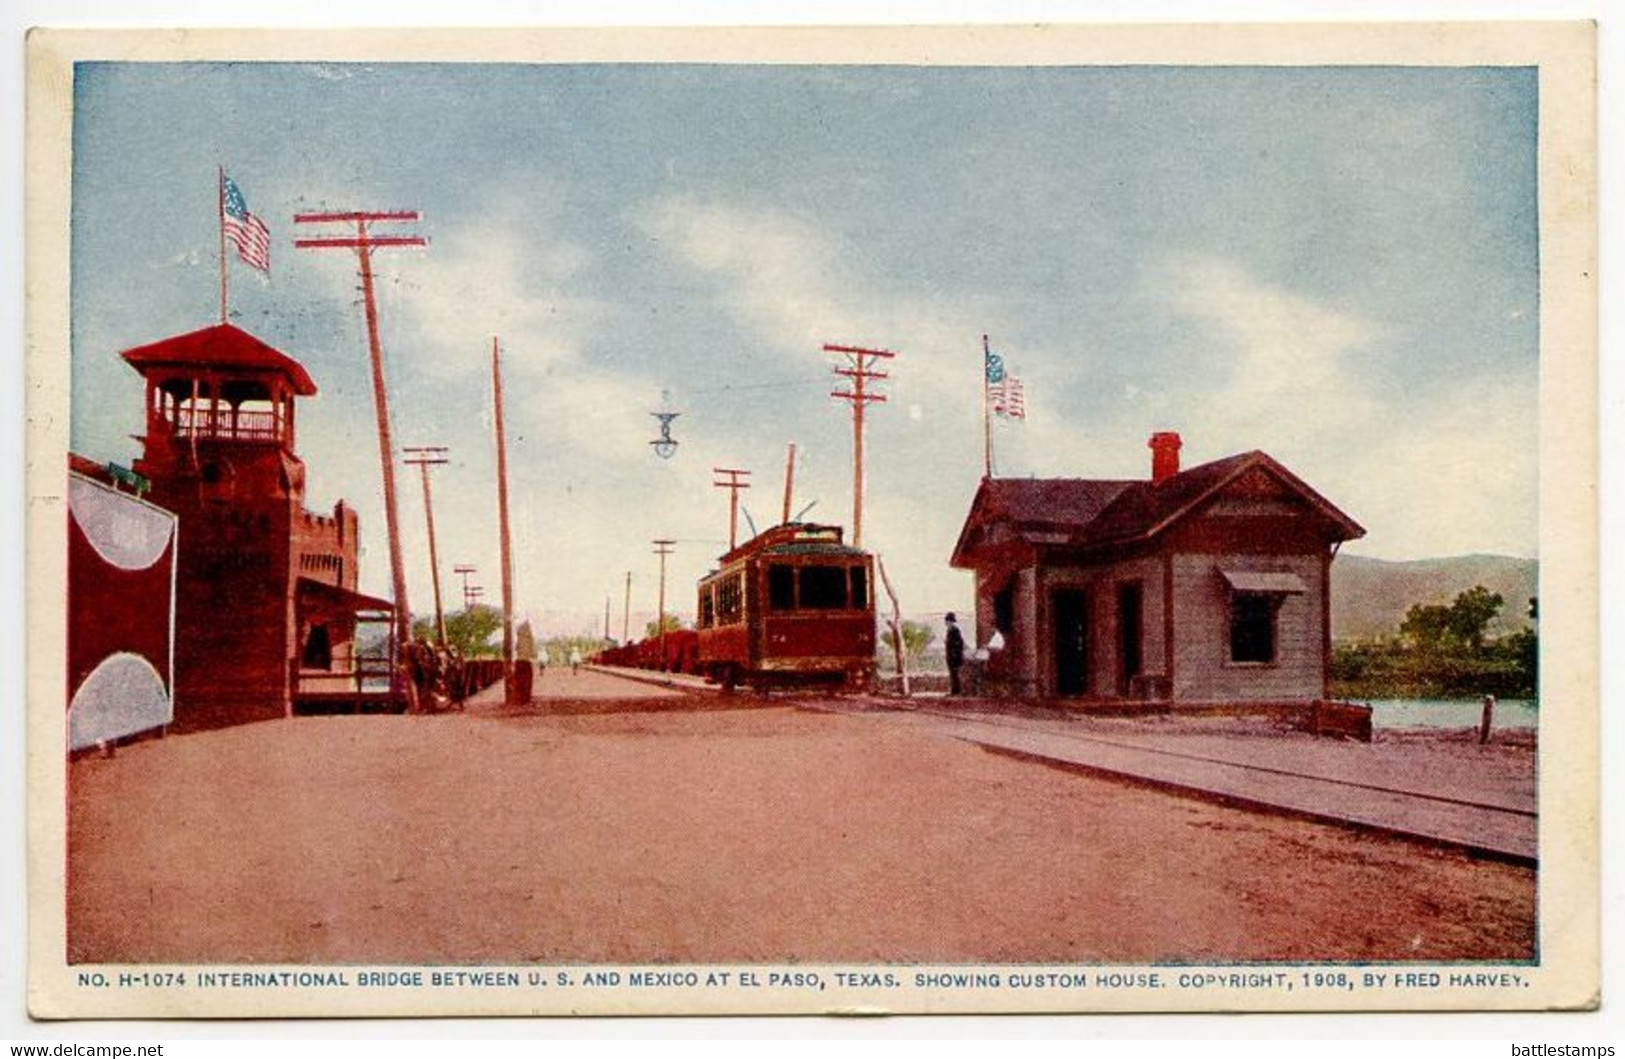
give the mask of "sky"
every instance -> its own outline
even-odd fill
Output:
[[[692,584],[727,546],[728,494],[710,485],[716,465],[754,471],[743,505],[758,528],[778,521],[787,442],[798,444],[794,508],[815,520],[851,523],[851,423],[824,342],[894,349],[884,403],[870,406],[865,544],[881,553],[908,614],[969,608],[972,579],[947,563],[982,470],[982,334],[1026,386],[1028,419],[995,424],[996,474],[1135,479],[1149,474],[1151,432],[1179,430],[1186,467],[1253,448],[1269,452],[1368,529],[1346,552],[1395,559],[1481,553],[1535,556],[1538,352],[1535,74],[1520,68],[919,67],[100,63],[80,65],[75,87],[71,446],[92,458],[129,463],[141,428],[141,385],[119,351],[218,321],[216,165],[223,165],[273,234],[270,278],[232,263],[231,320],[305,364],[321,392],[300,406],[298,448],[308,467],[308,506],[320,512],[342,497],[361,512],[363,591],[390,594],[379,463],[354,255],[293,249],[295,211],[417,208],[427,249],[377,253],[382,338],[397,445],[447,445],[451,461],[433,480],[444,593],[458,599],[453,563],[475,564],[489,601],[499,594],[489,362],[493,334],[503,343],[517,608],[549,633],[601,630],[606,598],[619,636],[624,578],[632,572],[635,627],[655,611],[655,537],[677,540],[666,583],[673,609],[692,611]],[[410,601],[421,614],[431,603],[421,490],[415,473],[397,475]],[[664,461],[650,447],[667,393],[679,451]]]

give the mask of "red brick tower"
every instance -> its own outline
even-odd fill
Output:
[[[382,602],[355,595],[358,523],[355,513],[340,501],[329,518],[304,510],[305,466],[295,451],[295,398],[314,396],[316,385],[298,362],[232,325],[221,324],[127,350],[122,355],[145,379],[146,429],[136,471],[151,481],[150,500],[179,516],[179,558],[176,598],[176,726],[191,729],[291,714],[301,672],[348,670],[357,608]]]

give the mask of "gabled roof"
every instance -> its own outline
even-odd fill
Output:
[[[1330,540],[1346,540],[1364,536],[1364,529],[1266,453],[1251,451],[1196,466],[1157,482],[1141,480],[1035,479],[984,479],[974,499],[952,556],[952,565],[963,568],[972,565],[973,530],[996,525],[1003,526],[1009,539],[1021,544],[1060,546],[1084,550],[1149,541],[1254,468],[1264,469],[1302,499],[1328,523]]]
[[[277,372],[288,378],[298,396],[313,396],[318,390],[304,368],[297,361],[231,324],[219,324],[125,350],[121,356],[139,371],[158,366],[218,366],[230,369],[252,369]]]

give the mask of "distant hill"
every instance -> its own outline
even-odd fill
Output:
[[[1340,641],[1376,638],[1395,634],[1410,607],[1416,604],[1448,604],[1460,593],[1480,584],[1505,598],[1503,610],[1487,631],[1494,637],[1531,625],[1526,616],[1528,599],[1538,595],[1538,560],[1492,555],[1476,555],[1398,562],[1342,554],[1332,564],[1332,636]]]

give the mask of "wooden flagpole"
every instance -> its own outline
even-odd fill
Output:
[[[219,242],[220,299],[220,323],[225,324],[228,320],[227,282],[228,264],[226,254],[226,239],[224,227],[224,181],[223,166],[217,166],[217,219]]]
[[[993,474],[992,437],[988,370],[991,357],[989,343],[989,335],[983,334],[984,359],[982,375],[983,387],[984,449],[984,478],[991,478]]]

